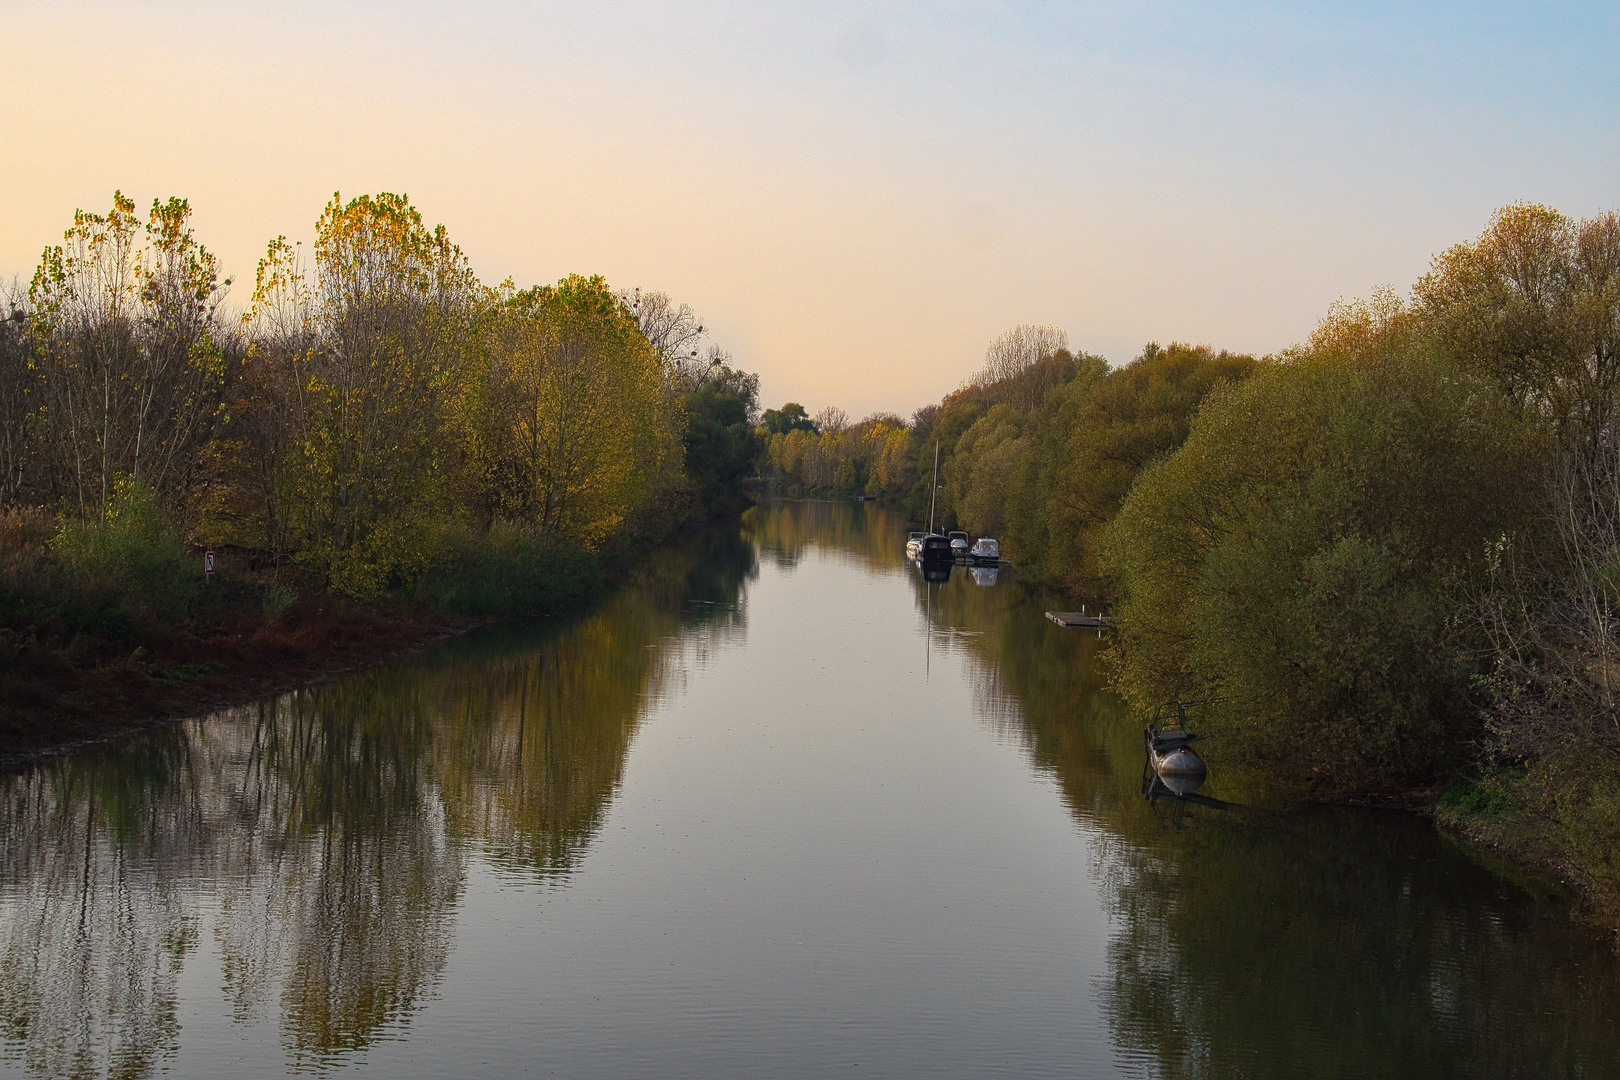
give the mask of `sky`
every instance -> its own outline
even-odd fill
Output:
[[[424,3],[0,3],[0,278],[27,277],[79,208],[105,212],[116,187],[143,205],[175,194],[191,200],[197,234],[233,275],[232,304],[247,305],[256,261],[276,235],[307,241],[332,193],[402,192],[463,247],[483,281],[538,285],[574,272],[603,274],[614,286],[662,290],[693,307],[738,365],[761,374],[763,402],[908,414],[957,387],[982,364],[986,344],[1015,323],[1057,324],[1076,347],[1125,364],[1149,341],[1184,341],[1261,354],[1304,339],[1335,300],[1413,284],[1437,253],[1482,231],[1494,209],[1519,199],[1550,204],[1577,218],[1620,207],[1620,4],[1222,3],[485,3],[471,7]]]

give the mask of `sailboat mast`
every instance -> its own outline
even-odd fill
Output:
[[[930,506],[930,521],[929,530],[930,534],[934,533],[935,511],[935,505],[938,487],[937,481],[939,450],[939,441],[936,436],[936,445],[934,459]]]

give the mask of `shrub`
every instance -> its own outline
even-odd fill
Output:
[[[182,539],[164,520],[151,491],[137,482],[119,479],[103,521],[86,523],[66,521],[59,528],[51,544],[81,591],[107,591],[138,608],[146,608],[159,617],[175,617],[188,612],[194,604],[202,584],[200,567],[190,566]]]
[[[419,601],[453,614],[538,616],[562,613],[581,607],[597,595],[604,586],[600,566],[593,555],[562,538],[527,527],[498,521],[482,536],[469,530],[453,532],[447,539],[445,554],[418,581],[414,592]]]
[[[1535,457],[1528,430],[1489,385],[1413,345],[1379,362],[1316,356],[1267,367],[1243,383],[1216,391],[1200,413],[1183,448],[1144,472],[1106,536],[1106,560],[1122,588],[1119,682],[1139,708],[1170,698],[1215,698],[1207,724],[1234,753],[1328,791],[1362,790],[1429,777],[1477,721],[1466,690],[1479,660],[1459,631],[1461,588],[1488,547],[1523,520],[1524,471]]]

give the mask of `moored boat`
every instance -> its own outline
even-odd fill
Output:
[[[1150,767],[1165,788],[1178,795],[1190,794],[1202,786],[1207,777],[1207,768],[1201,757],[1189,745],[1202,737],[1185,729],[1185,708],[1179,703],[1175,703],[1178,722],[1161,728],[1155,723],[1148,724],[1143,731]]]
[[[967,557],[969,550],[969,535],[964,531],[957,530],[947,533],[953,558],[964,561]]]
[[[934,533],[924,533],[908,539],[906,548],[908,556],[916,561],[927,562],[952,561],[953,557],[949,537]]]
[[[941,562],[954,562],[952,539],[934,532],[934,505],[938,489],[938,469],[939,443],[936,438],[933,487],[930,503],[929,531],[925,533],[909,532],[906,547],[907,555],[927,568]]]
[[[998,541],[994,538],[986,537],[980,537],[968,551],[969,558],[976,563],[998,563],[1000,557]]]

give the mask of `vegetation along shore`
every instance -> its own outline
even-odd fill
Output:
[[[313,251],[276,239],[259,265],[248,309],[229,313],[217,260],[194,235],[185,200],[154,201],[145,219],[118,193],[108,213],[77,212],[61,244],[47,247],[31,283],[8,289],[0,323],[0,759],[17,759],[362,663],[492,617],[563,615],[589,605],[632,555],[690,521],[737,510],[742,479],[754,470],[756,377],[734,369],[688,308],[659,293],[613,292],[600,277],[575,276],[535,289],[483,285],[442,226],[429,228],[407,198],[386,194],[330,202],[319,217]]]
[[[1620,215],[1574,221],[1538,204],[1503,207],[1478,237],[1441,253],[1408,297],[1388,290],[1333,306],[1306,343],[1263,358],[1181,343],[1152,344],[1120,368],[1076,348],[1056,327],[1018,326],[993,342],[977,377],[909,418],[784,406],[759,412],[758,378],[736,369],[685,305],[581,275],[533,289],[481,284],[459,249],[402,197],[384,194],[328,203],[309,252],[278,238],[268,246],[245,311],[228,314],[216,260],[192,234],[185,201],[155,202],[144,220],[121,194],[106,215],[79,213],[28,284],[7,293],[0,345],[0,756],[16,757],[371,659],[491,617],[564,615],[592,604],[630,559],[688,522],[737,511],[751,481],[792,493],[880,496],[927,516],[937,447],[939,525],[996,537],[1024,574],[1111,612],[1113,682],[1139,713],[1170,699],[1196,703],[1215,766],[1277,796],[1419,807],[1471,842],[1572,881],[1611,922],[1620,911]]]
[[[1055,327],[1018,327],[991,345],[984,370],[967,385],[907,420],[885,415],[850,424],[833,409],[814,420],[789,407],[765,413],[763,471],[785,489],[896,497],[926,518],[935,445],[940,451],[939,526],[1001,537],[1003,552],[1027,574],[1111,607],[1114,684],[1142,714],[1165,700],[1194,701],[1213,763],[1287,798],[1383,803],[1427,810],[1456,835],[1576,884],[1602,919],[1620,922],[1620,372],[1620,214],[1574,221],[1545,206],[1518,204],[1501,209],[1478,237],[1441,253],[1406,298],[1388,290],[1332,307],[1309,340],[1278,355],[1258,358],[1184,344],[1152,345],[1119,369],[1076,349]]]

